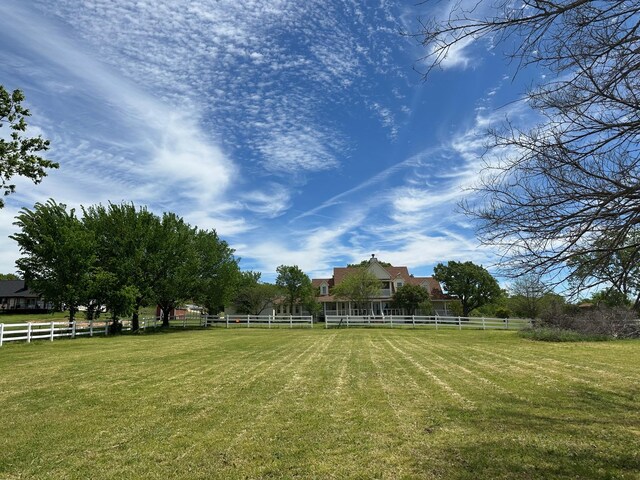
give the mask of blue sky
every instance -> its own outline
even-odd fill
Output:
[[[130,201],[159,213],[172,210],[201,228],[213,228],[235,248],[243,269],[261,270],[264,279],[272,280],[279,264],[296,264],[313,277],[328,275],[333,267],[375,256],[396,265],[407,265],[417,275],[431,275],[434,264],[451,260],[471,260],[489,267],[497,261],[493,251],[479,247],[471,221],[456,211],[456,203],[479,175],[482,133],[497,120],[527,114],[520,97],[530,78],[523,72],[516,79],[501,50],[485,42],[475,42],[455,50],[425,84],[417,71],[425,66],[418,60],[427,53],[414,39],[397,33],[418,30],[418,19],[446,15],[451,2],[444,1],[418,5],[403,1],[309,0],[197,0],[193,1],[65,0],[4,0],[0,5],[0,85],[24,90],[31,113],[31,131],[52,140],[48,157],[61,163],[39,186],[18,179],[17,189],[0,212],[0,272],[14,272],[18,249],[8,237],[14,230],[13,219],[20,209],[51,198],[73,207],[98,203]]]

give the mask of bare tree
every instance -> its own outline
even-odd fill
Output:
[[[517,278],[509,289],[510,297],[510,305],[516,316],[523,316],[529,318],[537,318],[541,313],[544,296],[551,292],[549,288],[542,282],[540,278],[533,275],[528,275]]]
[[[546,72],[552,80],[532,87],[526,94],[528,105],[543,119],[533,127],[519,127],[509,122],[488,133],[488,150],[491,154],[476,189],[477,197],[462,207],[481,222],[479,237],[486,244],[499,247],[503,253],[505,271],[517,274],[551,274],[559,283],[568,275],[567,264],[589,253],[595,265],[604,263],[617,250],[640,252],[640,241],[629,241],[631,232],[640,222],[640,7],[639,1],[545,0],[467,2],[459,0],[446,19],[425,22],[420,37],[427,51],[430,69],[444,61],[452,48],[490,39],[494,44],[515,45],[509,54],[519,68],[531,65]]]

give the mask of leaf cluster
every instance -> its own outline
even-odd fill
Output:
[[[159,304],[165,314],[188,299],[197,299],[215,304],[222,301],[227,282],[231,282],[238,270],[237,261],[227,243],[219,239],[215,231],[198,230],[173,213],[166,213],[161,217],[128,203],[91,206],[83,209],[83,218],[78,218],[72,208],[69,212],[65,205],[49,200],[46,204],[37,203],[33,210],[22,209],[15,223],[22,230],[11,237],[18,242],[22,256],[16,263],[32,290],[42,294],[47,300],[66,305],[72,313],[81,305],[88,305],[93,312],[102,305],[106,306],[113,319],[133,314],[134,331],[137,327],[138,311],[142,306]]]
[[[471,311],[477,308],[492,302],[499,298],[503,294],[498,283],[492,275],[484,268],[469,261],[463,262],[450,261],[446,264],[439,263],[434,269],[434,278],[440,282],[448,293],[457,296],[460,300],[462,308],[462,316],[468,316]]]
[[[23,92],[17,89],[10,93],[0,84],[0,129],[7,122],[10,132],[8,140],[0,136],[0,189],[4,197],[15,192],[15,185],[10,182],[14,176],[20,176],[30,179],[37,184],[47,175],[46,169],[57,168],[59,165],[38,155],[39,152],[49,150],[49,141],[44,139],[40,136],[30,137],[24,135],[27,129],[26,119],[30,116],[30,111],[21,105],[25,98]],[[0,208],[4,207],[4,200],[0,197]]]

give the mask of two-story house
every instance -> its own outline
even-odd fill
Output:
[[[410,274],[406,266],[386,266],[379,262],[373,254],[366,268],[381,281],[379,293],[376,297],[371,299],[367,314],[374,315],[401,315],[407,313],[392,307],[392,297],[399,288],[407,284],[418,285],[428,291],[433,310],[436,314],[445,316],[451,314],[451,304],[457,300],[449,295],[444,294],[438,281],[431,277],[416,277]],[[312,283],[318,294],[317,301],[322,305],[320,316],[333,315],[354,315],[364,313],[356,310],[355,306],[345,299],[335,298],[331,293],[333,287],[339,285],[342,280],[359,267],[335,267],[331,278],[312,279]]]

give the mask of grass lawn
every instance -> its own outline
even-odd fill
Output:
[[[17,323],[38,322],[42,322],[61,321],[69,317],[69,312],[54,312],[48,313],[33,314],[29,313],[11,314],[0,314],[0,323],[11,324]],[[80,317],[83,315],[78,315],[76,316]]]
[[[515,332],[356,329],[242,330],[211,329],[207,330],[6,345],[0,348],[0,479],[260,478],[451,478],[455,479],[640,478],[640,341],[547,344],[519,338]]]

